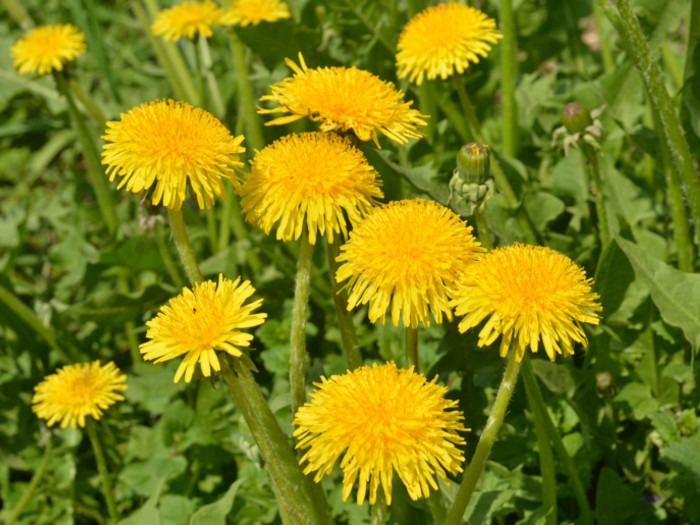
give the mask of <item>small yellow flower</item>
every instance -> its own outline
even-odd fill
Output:
[[[223,24],[224,11],[221,7],[209,0],[202,1],[186,1],[159,12],[152,24],[151,29],[154,35],[161,36],[167,41],[176,41],[183,37],[193,40],[197,34],[207,37],[211,37],[213,33],[211,27]]]
[[[91,416],[96,420],[100,419],[104,410],[125,398],[117,392],[126,390],[126,376],[111,362],[101,367],[99,361],[69,365],[59,368],[56,373],[45,377],[35,388],[35,393],[32,400],[32,409],[40,419],[46,419],[48,427],[61,420],[61,428],[65,428],[69,425],[73,428],[78,424],[81,428],[85,427],[85,416]]]
[[[592,280],[585,277],[585,272],[568,258],[546,247],[516,244],[491,251],[465,272],[452,304],[456,309],[456,315],[465,316],[459,324],[460,333],[476,326],[484,319],[489,318],[479,334],[479,346],[490,346],[501,334],[500,355],[504,357],[513,342],[517,360],[521,361],[528,345],[532,352],[537,352],[541,340],[549,359],[554,361],[556,354],[572,355],[574,341],[587,345],[587,338],[580,323],[598,324],[600,318],[595,312],[601,310],[598,294],[591,291]]]
[[[20,74],[36,73],[44,75],[53,71],[62,71],[65,63],[70,61],[82,54],[86,49],[85,36],[78,28],[70,24],[58,24],[54,25],[45,25],[34,28],[18,40],[11,48],[10,53],[13,60],[13,64]]]
[[[272,94],[261,97],[261,101],[274,101],[281,106],[270,109],[260,109],[258,113],[290,113],[265,124],[267,125],[285,124],[306,117],[319,122],[321,131],[353,131],[361,141],[373,140],[379,148],[377,131],[402,144],[408,142],[408,138],[419,138],[423,136],[418,127],[427,125],[419,111],[411,108],[412,102],[404,102],[402,91],[397,91],[392,83],[385,82],[369,72],[353,67],[329,67],[308,69],[300,52],[300,67],[288,58],[286,64],[295,72],[294,76],[272,86]]]
[[[384,319],[390,304],[392,325],[397,326],[402,314],[405,327],[417,328],[420,322],[429,327],[431,310],[437,322],[441,323],[443,314],[452,320],[452,308],[448,306],[448,290],[456,284],[459,277],[484,250],[471,233],[472,229],[450,210],[435,202],[417,200],[395,201],[374,211],[350,233],[350,240],[343,246],[337,260],[346,262],[337,269],[336,278],[338,282],[349,279],[348,309],[369,302],[369,318],[372,323]]]
[[[351,223],[358,223],[371,209],[375,203],[374,199],[383,197],[377,173],[369,164],[360,150],[351,145],[350,141],[335,134],[314,132],[285,136],[257,153],[252,164],[252,171],[247,177],[240,192],[242,196],[241,207],[248,221],[258,225],[267,235],[278,221],[277,238],[286,241],[299,238],[305,223],[308,227],[310,244],[315,244],[317,234],[324,235],[332,242],[335,235],[341,232],[345,238],[347,234],[346,214]]]
[[[473,63],[477,63],[480,57],[486,57],[491,47],[490,43],[494,44],[503,36],[496,28],[495,21],[476,8],[454,2],[450,2],[426,8],[411,19],[400,34],[396,55],[399,79],[409,76],[409,81],[420,85],[425,77],[432,79],[439,77],[445,79],[456,71],[461,74]]]
[[[274,22],[278,20],[290,18],[290,12],[287,4],[279,0],[234,0],[230,8],[226,10],[224,21],[225,24],[239,25],[244,27],[250,25],[256,25],[263,21],[268,22]]]
[[[192,291],[185,287],[180,295],[170,300],[170,306],[162,306],[157,316],[145,324],[149,327],[146,337],[150,340],[139,346],[145,360],[152,360],[157,363],[185,356],[175,374],[174,382],[178,382],[184,373],[186,382],[190,382],[199,361],[204,377],[209,377],[212,369],[219,371],[221,366],[216,351],[223,351],[235,357],[242,356],[241,348],[248,347],[253,336],[240,330],[261,325],[268,314],[251,312],[263,304],[261,299],[248,304],[243,304],[255,291],[248,280],[240,284],[240,277],[232,281],[220,275],[218,282],[208,281],[196,285]]]
[[[234,138],[221,122],[208,112],[185,103],[169,100],[144,103],[121,115],[121,121],[108,122],[104,139],[112,144],[104,145],[102,163],[108,166],[107,171],[111,181],[118,175],[124,178],[119,182],[118,189],[125,185],[128,191],[139,193],[154,186],[153,203],[157,205],[162,198],[163,205],[171,209],[179,210],[186,196],[188,181],[195,194],[200,208],[208,207],[213,203],[214,195],[225,197],[225,189],[222,179],[227,179],[237,188],[241,183],[234,170],[243,166],[237,155],[245,151],[240,145],[244,136]]]
[[[339,376],[335,375],[315,385],[319,388],[310,395],[311,400],[296,412],[294,436],[298,438],[297,449],[307,449],[299,464],[308,463],[303,474],[317,471],[314,479],[317,483],[326,474],[331,472],[337,459],[344,453],[340,466],[344,473],[342,499],[346,501],[359,475],[357,503],[361,505],[364,501],[369,483],[369,503],[374,504],[378,487],[382,486],[388,504],[391,504],[392,480],[394,471],[405,485],[412,500],[429,496],[430,488],[438,490],[435,473],[447,482],[446,471],[454,475],[462,471],[463,453],[458,447],[466,442],[458,433],[467,431],[462,422],[462,413],[453,409],[458,402],[444,398],[447,388],[436,384],[437,376],[429,383],[423,375],[399,368],[393,362],[384,365],[364,366]]]

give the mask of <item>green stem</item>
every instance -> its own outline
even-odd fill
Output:
[[[392,55],[394,55],[396,50],[395,43],[391,42],[380,30],[380,26],[376,22],[376,20],[367,16],[362,8],[362,4],[349,0],[345,0],[345,3],[355,16],[373,35],[376,40],[383,45],[386,50]]]
[[[296,414],[297,410],[305,403],[306,395],[305,388],[306,366],[306,319],[309,297],[313,247],[309,242],[308,231],[305,225],[301,237],[301,243],[296,277],[294,301],[292,315],[292,324],[290,338],[290,383],[292,399],[292,415]]]
[[[515,357],[515,349],[511,347],[510,354],[506,370],[487,421],[474,454],[443,525],[459,525],[478,481],[484,469],[487,460],[505,416],[507,407],[515,388],[521,364]]]
[[[195,74],[198,97],[201,106],[207,108],[206,100],[204,88],[204,78],[202,72],[202,62],[200,54],[196,44],[193,40],[192,45],[194,46],[195,66]]]
[[[442,491],[438,489],[439,490],[431,490],[429,497],[429,501],[434,524],[441,524],[444,522],[447,511]]]
[[[434,91],[434,85],[428,81],[423,81],[419,87],[419,105],[421,113],[424,115],[432,117],[427,119],[427,125],[424,130],[426,140],[430,143],[432,143],[434,136],[436,123],[438,119],[436,118],[436,97]]]
[[[526,360],[523,367],[523,374],[524,380],[528,374],[533,380],[529,387],[526,382],[526,394],[533,396],[534,406],[543,408],[541,413],[550,440],[553,445],[559,460],[563,465],[566,471],[570,485],[574,489],[574,494],[578,503],[581,515],[581,525],[589,524],[593,522],[593,516],[586,493],[575,465],[571,457],[568,453],[564,445],[560,435],[546,409],[546,405],[537,381],[532,370],[531,364]]]
[[[500,20],[503,37],[501,43],[501,91],[502,115],[503,152],[506,156],[515,157],[518,150],[519,129],[518,124],[518,110],[515,95],[515,86],[517,69],[516,54],[517,45],[512,0],[500,0]]]
[[[243,110],[242,116],[246,124],[246,141],[253,150],[262,150],[265,145],[260,117],[256,110],[256,101],[254,96],[246,59],[246,48],[234,30],[230,29],[228,33],[236,71],[237,84],[241,106]]]
[[[377,490],[375,501],[371,508],[370,525],[386,525],[388,518],[388,508],[382,485]]]
[[[464,115],[466,118],[470,128],[473,141],[478,143],[487,144],[481,130],[481,126],[474,107],[466,90],[463,76],[455,73],[452,77],[458,94]]]
[[[667,142],[676,175],[682,181],[695,227],[695,238],[700,240],[700,185],[688,144],[685,138],[677,115],[674,110],[673,103],[666,90],[659,66],[652,55],[650,47],[644,36],[641,28],[628,0],[598,0],[601,7],[618,31],[629,55],[642,76],[652,105],[658,113],[660,125],[658,131],[660,137]]]
[[[38,485],[46,472],[47,466],[52,453],[52,444],[51,435],[50,433],[48,439],[41,462],[32,477],[24,492],[6,520],[4,525],[12,525],[17,519],[26,505],[31,499]]]
[[[174,285],[179,288],[184,287],[184,282],[171,255],[170,251],[163,237],[163,230],[161,224],[156,221],[153,232],[158,250],[165,267]]]
[[[275,484],[280,506],[285,509],[285,514],[293,519],[295,524],[303,525],[328,524],[332,523],[325,500],[313,499],[312,479],[303,474],[296,457],[289,444],[288,437],[284,434],[251,373],[238,359],[233,362],[234,371],[230,367],[227,360],[222,360],[222,376],[233,394],[237,404],[259,448],[267,469]]]
[[[475,209],[474,218],[477,228],[479,239],[484,247],[490,252],[493,248],[493,244],[489,229],[486,220],[484,206],[480,205]]]
[[[126,321],[124,325],[124,331],[127,338],[132,363],[138,363],[143,362],[139,350],[139,345],[138,340],[135,334],[135,325],[133,321]],[[124,267],[120,267],[117,271],[117,284],[119,292],[123,294],[128,294],[130,290],[128,279],[129,274],[128,269]]]
[[[601,55],[605,72],[611,72],[614,68],[614,58],[610,47],[608,35],[604,33],[603,27],[604,23],[604,17],[599,5],[594,2],[592,8],[599,36],[599,43],[601,47]]]
[[[213,64],[208,44],[207,38],[201,35],[198,40],[199,50],[199,55],[201,55],[201,64],[203,73],[206,79],[209,93],[211,100],[211,110],[218,119],[223,119],[225,115],[225,106],[214,74],[211,68]],[[202,98],[205,96],[202,92]]]
[[[110,478],[101,442],[97,432],[97,424],[92,417],[88,417],[86,423],[87,432],[95,455],[98,471],[102,479],[103,487],[111,522],[115,525],[119,522],[119,514],[115,502]]]
[[[610,231],[606,206],[605,201],[605,193],[603,185],[597,153],[592,147],[587,144],[583,143],[582,147],[587,161],[587,165],[590,172],[593,184],[592,190],[594,194],[595,198],[597,213],[598,217],[601,246],[605,246],[610,241]]]
[[[540,467],[540,471],[542,478],[542,502],[545,508],[549,510],[546,517],[546,525],[557,525],[557,519],[556,474],[552,449],[544,419],[549,416],[543,414],[547,409],[543,399],[535,394],[537,387],[528,354],[524,358],[522,370],[523,381],[530,411],[533,417],[536,436],[537,436]]]
[[[417,328],[406,327],[405,331],[406,337],[406,369],[413,367],[413,371],[416,373],[420,373],[420,366],[418,352],[418,329]]]
[[[83,116],[79,111],[76,106],[64,74],[58,71],[53,73],[59,91],[65,96],[72,124],[81,144],[85,161],[87,165],[87,173],[96,195],[98,206],[110,234],[115,233],[117,226],[117,213],[112,198],[112,193],[107,178],[100,162],[99,155],[92,137],[85,123]]]
[[[336,258],[338,254],[341,239],[336,235],[333,242],[327,242],[327,252],[329,271],[329,276],[331,291],[333,295],[335,310],[344,351],[349,370],[353,370],[361,366],[363,361],[358,342],[353,322],[352,316],[347,308],[347,302],[344,291],[340,290],[335,275],[337,267]]]
[[[169,216],[172,230],[176,246],[178,250],[182,264],[189,279],[192,285],[202,282],[204,279],[196,259],[196,257],[189,240],[186,228],[181,210],[176,210],[168,209]]]
[[[208,207],[205,211],[205,217],[206,221],[209,245],[210,249],[213,254],[217,253],[218,239],[217,224],[217,220],[214,208]]]
[[[21,28],[26,31],[32,28],[34,25],[33,21],[26,12],[23,6],[15,0],[2,0],[2,3]]]
[[[69,82],[70,89],[78,100],[82,103],[85,108],[95,120],[100,127],[100,128],[104,128],[106,123],[106,118],[100,109],[88,95],[83,90],[75,79],[71,79]]]

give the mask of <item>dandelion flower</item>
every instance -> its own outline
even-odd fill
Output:
[[[477,63],[480,57],[486,57],[490,49],[502,36],[496,28],[496,22],[478,9],[455,2],[450,2],[426,8],[410,20],[400,35],[396,55],[399,78],[409,77],[409,81],[420,85],[425,77],[432,79],[440,76],[443,80],[457,72],[461,74],[473,63]]]
[[[267,315],[263,313],[251,313],[262,304],[261,298],[248,304],[243,304],[255,291],[248,280],[240,284],[240,277],[232,281],[220,275],[218,282],[208,281],[196,285],[192,291],[185,287],[180,295],[170,300],[170,306],[163,306],[157,316],[145,324],[149,327],[146,337],[150,340],[139,346],[145,360],[152,360],[157,363],[185,356],[175,374],[174,383],[178,382],[184,373],[186,383],[190,382],[198,362],[205,377],[209,377],[212,369],[219,372],[220,366],[216,351],[223,351],[235,357],[242,356],[241,348],[248,347],[253,336],[240,330],[262,324]]]
[[[587,338],[580,323],[598,324],[599,316],[594,312],[602,310],[597,301],[598,295],[591,291],[592,279],[586,279],[585,272],[568,258],[546,247],[516,244],[494,250],[472,266],[464,275],[452,304],[456,307],[456,315],[464,317],[459,324],[459,331],[463,332],[489,317],[479,334],[479,346],[489,346],[501,335],[500,355],[505,356],[513,341],[517,360],[521,361],[527,346],[536,353],[541,341],[550,360],[554,361],[556,354],[572,355],[574,341],[587,345]]]
[[[392,324],[396,327],[402,314],[405,327],[417,328],[419,321],[428,327],[430,310],[439,324],[444,313],[451,320],[453,311],[449,305],[448,289],[455,285],[467,266],[484,250],[471,233],[472,229],[454,213],[438,203],[418,199],[393,202],[374,211],[351,232],[349,241],[343,246],[337,260],[346,262],[337,269],[336,278],[338,282],[349,279],[348,309],[369,302],[369,320],[374,323],[378,318],[383,322],[390,303]]]
[[[311,400],[296,412],[294,436],[299,439],[296,449],[307,449],[299,464],[308,462],[303,474],[317,471],[314,480],[318,481],[332,470],[337,459],[345,452],[339,467],[344,471],[342,500],[347,499],[359,475],[357,503],[361,505],[365,498],[369,481],[369,503],[374,504],[378,486],[382,486],[387,503],[391,503],[392,476],[395,471],[413,500],[429,496],[429,487],[438,490],[434,475],[436,471],[447,484],[446,471],[454,475],[462,471],[464,456],[459,447],[466,441],[458,434],[467,430],[462,423],[462,413],[453,409],[458,403],[444,398],[447,388],[436,384],[437,376],[430,383],[423,375],[399,368],[392,362],[384,365],[364,366],[339,376],[335,375],[315,385],[319,388],[310,395]]]
[[[361,141],[373,140],[378,147],[378,131],[400,144],[407,143],[409,138],[419,138],[423,136],[418,127],[427,125],[420,112],[411,108],[412,102],[404,102],[402,91],[397,91],[392,83],[386,82],[366,71],[353,67],[329,67],[308,69],[300,52],[300,67],[288,58],[286,64],[294,71],[295,75],[271,86],[272,94],[261,97],[261,101],[274,101],[281,106],[270,109],[260,109],[259,113],[287,113],[291,114],[271,121],[265,125],[285,124],[308,116],[311,120],[320,122],[321,131],[353,131]]]
[[[112,181],[116,175],[124,178],[119,182],[118,189],[125,185],[127,190],[138,194],[154,185],[153,203],[157,205],[162,200],[164,205],[170,209],[179,210],[185,198],[188,181],[195,194],[200,208],[209,207],[213,202],[214,195],[225,197],[225,188],[222,179],[227,179],[237,188],[241,183],[234,170],[243,166],[237,155],[245,151],[240,145],[244,136],[234,138],[221,122],[208,112],[185,103],[169,100],[144,103],[121,115],[121,121],[108,122],[104,139],[112,144],[104,145],[102,163],[108,166],[107,171]]]
[[[85,36],[78,28],[70,24],[58,24],[54,25],[45,25],[34,28],[18,40],[11,48],[10,53],[13,60],[13,64],[20,74],[36,73],[44,75],[53,71],[62,71],[65,63],[70,61],[82,54],[86,49]]]
[[[225,24],[239,25],[244,27],[250,25],[256,25],[263,21],[268,22],[274,22],[278,20],[290,18],[290,12],[287,4],[278,0],[234,0],[231,7],[225,12]]]
[[[224,11],[221,7],[209,0],[202,1],[186,1],[159,12],[152,24],[151,29],[154,35],[161,36],[167,41],[176,41],[184,36],[191,40],[198,34],[210,38],[213,34],[211,27],[223,24]]]
[[[351,223],[358,223],[374,206],[374,199],[383,197],[377,173],[369,164],[360,150],[351,145],[350,141],[335,134],[314,132],[285,136],[258,152],[252,164],[252,171],[246,179],[240,192],[243,196],[240,206],[249,221],[256,224],[267,234],[278,221],[277,238],[286,241],[299,238],[305,223],[308,227],[310,244],[315,244],[317,234],[328,236],[328,241],[333,242],[334,235],[342,232],[343,236],[347,236],[346,214]]]
[[[101,367],[99,361],[69,365],[62,367],[54,374],[45,377],[43,381],[36,386],[32,402],[32,409],[39,418],[47,420],[48,427],[61,420],[61,428],[66,428],[69,424],[73,429],[77,424],[83,429],[87,415],[99,420],[104,410],[108,408],[116,402],[125,398],[117,392],[126,390],[126,376],[111,362]]]

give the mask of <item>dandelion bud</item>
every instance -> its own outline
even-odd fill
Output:
[[[457,167],[460,177],[464,182],[469,183],[483,184],[490,177],[490,148],[486,145],[475,143],[469,143],[461,148],[457,156]]]
[[[568,132],[575,133],[584,132],[588,126],[592,125],[592,120],[591,113],[583,106],[577,102],[573,102],[566,105],[562,111],[562,121]]]

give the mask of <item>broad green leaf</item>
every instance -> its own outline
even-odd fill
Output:
[[[615,404],[619,404],[626,403],[629,407],[635,420],[639,421],[645,418],[652,413],[658,411],[659,407],[658,401],[652,397],[650,388],[646,385],[641,383],[634,382],[626,385],[618,392],[614,399]]]
[[[642,519],[641,523],[647,523],[644,518],[653,514],[653,508],[651,504],[641,499],[639,494],[632,491],[612,469],[604,467],[600,474],[596,491],[596,507],[595,512],[597,523],[601,525],[618,525],[622,523],[637,523],[636,518]]]
[[[627,257],[616,242],[609,242],[604,248],[599,259],[594,278],[594,289],[600,296],[600,301],[602,308],[602,315],[606,318],[618,311],[628,289],[635,278],[633,269]]]
[[[245,479],[237,479],[230,487],[224,496],[216,502],[202,507],[196,512],[192,516],[188,525],[226,525],[226,517],[231,510],[238,489]]]
[[[545,231],[548,224],[559,216],[565,209],[565,203],[550,193],[538,191],[534,193],[529,193],[524,197],[524,203],[527,213],[537,231]]]
[[[682,440],[672,444],[662,450],[660,459],[670,467],[676,470],[684,475],[694,479],[700,489],[700,440],[698,434],[694,438]]]
[[[166,480],[170,474],[166,474],[160,478],[153,493],[142,507],[125,519],[119,521],[119,525],[160,525],[161,521],[157,506],[159,498]]]
[[[616,240],[631,262],[638,278],[644,282],[649,289],[652,298],[665,322],[681,329],[692,346],[697,351],[700,346],[700,274],[690,274],[682,272],[654,258],[633,243],[616,236]]]

